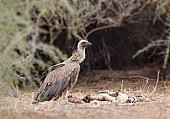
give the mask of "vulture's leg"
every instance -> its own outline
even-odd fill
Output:
[[[69,90],[67,88],[65,96],[65,101],[67,105],[69,102],[68,98],[69,94]]]
[[[57,101],[57,99],[61,96],[56,96],[58,97],[55,97],[51,100],[56,101]]]

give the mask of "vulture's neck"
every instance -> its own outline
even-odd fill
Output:
[[[83,61],[85,58],[85,49],[78,49],[73,52],[71,57],[67,60],[66,59],[66,63],[67,61],[71,62],[75,62],[79,64],[82,62],[83,62]]]

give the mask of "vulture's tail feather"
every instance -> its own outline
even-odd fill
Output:
[[[53,84],[49,85],[45,85],[45,88],[43,83],[42,85],[35,95],[34,98],[34,100],[39,101],[37,102],[48,101],[54,98],[55,96],[55,98],[59,98],[62,94],[62,92],[66,89],[69,84],[69,80],[60,80],[62,81],[58,81]]]

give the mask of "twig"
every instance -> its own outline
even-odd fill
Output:
[[[83,40],[83,38],[79,36],[76,32],[73,32],[73,35],[80,40]]]
[[[133,78],[139,78],[147,80],[146,81],[145,85],[142,87],[143,88],[139,90],[144,90],[146,87],[149,81],[149,78],[148,77],[138,76],[130,76]]]
[[[158,85],[159,79],[160,70],[158,70],[157,73],[157,78],[156,83],[153,90],[150,95],[151,96],[155,93]]]
[[[121,92],[123,92],[123,88],[124,80],[122,80],[121,87]]]
[[[130,76],[128,77],[114,77],[114,79],[131,79],[135,78],[133,79],[139,78],[147,80],[154,80],[147,77],[139,76]]]
[[[89,38],[87,37],[94,32],[105,29],[117,26],[115,25],[106,25],[108,26],[104,26],[96,28],[87,33],[86,37],[85,38],[85,39]]]
[[[149,80],[149,78],[148,77],[140,76],[129,76],[132,78],[139,78]]]
[[[166,89],[168,89],[167,84],[166,86],[167,81],[164,81],[164,85]]]
[[[146,81],[145,85],[144,85],[142,90],[146,90],[145,89],[148,83],[149,79],[147,77]]]

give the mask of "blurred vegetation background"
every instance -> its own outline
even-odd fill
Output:
[[[41,73],[53,65],[65,60],[71,54],[72,50],[76,48],[77,41],[81,39],[89,39],[93,43],[93,48],[88,52],[88,56],[83,67],[88,70],[97,69],[108,69],[124,67],[127,63],[129,65],[144,63],[151,63],[155,62],[160,65],[165,69],[167,66],[169,61],[170,39],[170,4],[169,0],[0,0],[0,77],[0,83],[1,93],[7,93],[12,96],[17,96],[17,92],[18,88],[27,89],[33,88],[39,86]]]

